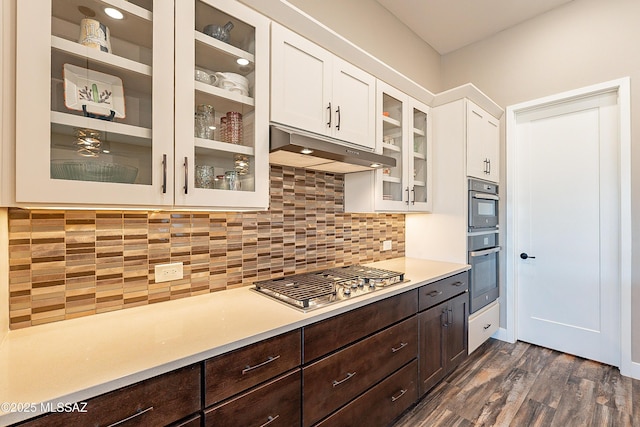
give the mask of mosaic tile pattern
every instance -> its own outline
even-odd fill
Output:
[[[405,256],[405,217],[401,214],[343,214],[344,176],[278,166],[271,166],[271,202],[269,211],[249,212],[182,212],[25,210],[14,208],[9,209],[10,307],[10,327],[15,329],[249,285],[256,281],[325,268]],[[170,262],[184,262],[184,279],[155,284],[154,266]],[[392,240],[393,250],[380,252],[382,240]]]

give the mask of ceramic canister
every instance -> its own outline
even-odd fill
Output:
[[[110,37],[110,33],[108,27],[94,19],[86,18],[81,20],[80,27],[80,34],[78,42],[84,46],[100,50],[104,52],[111,52]]]

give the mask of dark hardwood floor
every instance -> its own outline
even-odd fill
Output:
[[[640,381],[621,376],[617,368],[522,342],[512,344],[491,339],[477,350],[445,380],[439,384],[414,408],[403,416],[393,427],[515,426],[566,427],[640,426]]]

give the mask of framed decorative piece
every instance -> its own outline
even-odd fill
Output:
[[[118,77],[69,64],[64,64],[63,71],[64,84],[65,106],[71,110],[84,111],[86,115],[93,117],[96,115],[106,117],[125,118],[125,104],[122,80]]]

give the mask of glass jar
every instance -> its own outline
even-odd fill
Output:
[[[224,178],[225,182],[225,189],[232,190],[240,190],[240,181],[238,177],[238,173],[235,171],[226,171],[225,174]]]
[[[243,123],[242,114],[238,112],[227,112],[226,116],[227,122],[226,138],[226,142],[234,144],[242,144],[243,140]]]
[[[237,173],[241,176],[248,174],[250,169],[249,156],[242,154],[234,154],[234,168]]]
[[[206,139],[214,139],[215,121],[215,112],[213,106],[204,104],[197,106],[195,114],[195,137]]]

